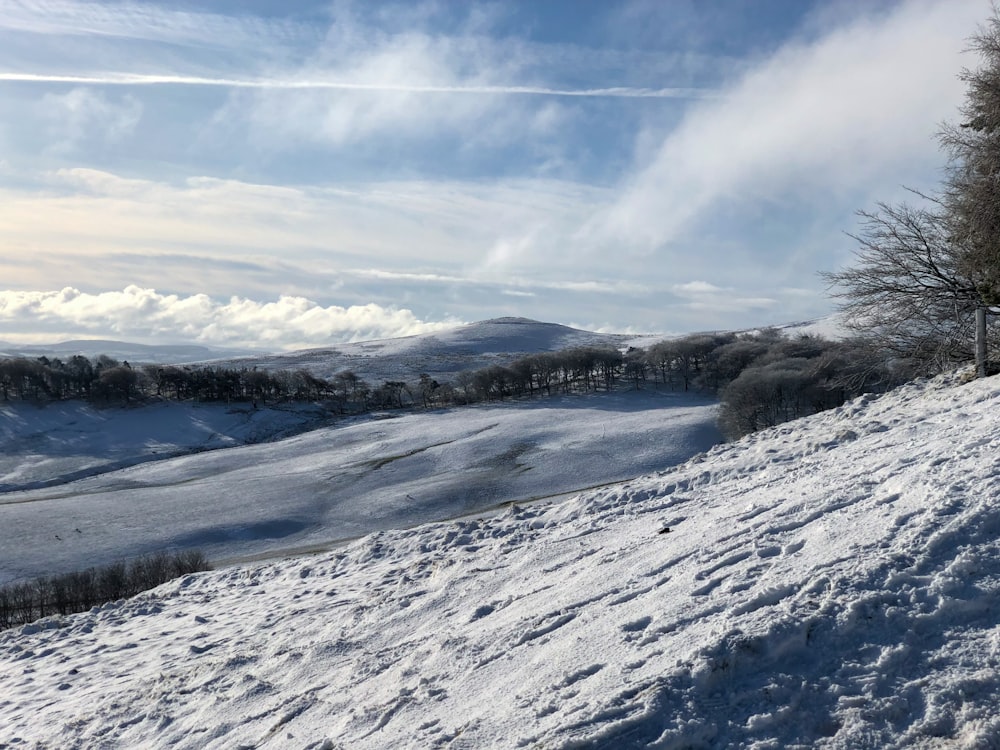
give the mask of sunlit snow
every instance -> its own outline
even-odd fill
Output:
[[[206,451],[97,474],[92,465],[102,453],[119,462],[155,459],[149,451],[179,451],[186,444],[195,448],[212,433],[211,447],[302,425],[314,412],[171,404],[132,410],[102,410],[97,418],[83,407],[52,407],[49,419],[56,420],[63,409],[79,409],[80,420],[40,434],[32,418],[10,425],[9,445],[33,452],[0,459],[0,467],[7,467],[7,485],[27,488],[0,494],[0,524],[6,540],[0,552],[0,582],[80,569],[165,548],[199,548],[214,562],[314,548],[381,529],[409,526],[495,508],[503,503],[549,497],[675,465],[722,439],[714,424],[715,403],[701,396],[647,390],[425,411],[384,412],[359,419],[343,420],[284,440]],[[85,478],[35,489],[46,471],[67,470],[79,462],[86,463]],[[145,419],[157,441],[153,446],[136,440]],[[23,427],[31,427],[32,441],[19,441]]]
[[[916,383],[717,448],[663,473],[587,491],[565,501],[511,508],[502,515],[375,533],[329,553],[192,575],[125,602],[0,633],[0,677],[4,740],[9,746],[386,748],[391,747],[754,747],[995,747],[1000,741],[1000,627],[999,382],[993,379],[963,385],[954,377]]]

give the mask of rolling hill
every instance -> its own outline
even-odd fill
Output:
[[[281,562],[240,566],[186,577],[130,600],[0,633],[0,676],[7,746],[336,748],[435,747],[557,748],[806,747],[842,748],[995,747],[1000,743],[1000,640],[1000,470],[998,466],[1000,381],[944,377],[910,385],[709,450],[667,471],[590,490],[560,502],[510,508],[501,515],[371,533],[339,550]]]
[[[322,377],[329,377],[343,370],[350,370],[364,379],[374,383],[390,380],[415,381],[423,372],[439,380],[452,380],[458,372],[509,362],[524,355],[581,346],[599,346],[619,348],[634,342],[657,340],[663,336],[638,337],[621,334],[594,333],[557,324],[513,317],[488,320],[456,327],[448,331],[390,339],[341,344],[334,347],[304,350],[268,356],[255,356],[246,361],[267,369],[304,369]]]
[[[577,491],[593,485],[665,469],[721,441],[712,398],[649,388],[636,392],[552,398],[431,411],[388,411],[343,419],[310,404],[255,409],[248,404],[160,402],[145,406],[99,408],[82,402],[58,402],[41,408],[25,402],[0,405],[0,583],[71,571],[163,549],[199,548],[217,562],[325,548],[373,531],[428,522]],[[532,353],[582,345],[623,346],[627,339],[522,319],[499,319],[457,328],[449,332],[230,362],[245,367],[306,368],[333,373],[351,361],[364,376],[400,379],[438,368],[468,368]]]
[[[93,410],[66,406],[74,424],[58,409],[51,414],[58,422],[39,423],[48,408],[12,426],[3,444],[13,449],[0,460],[8,491],[0,493],[0,583],[105,564],[164,548],[198,548],[216,561],[268,554],[273,556],[335,543],[381,529],[401,527],[492,509],[504,504],[558,495],[672,466],[720,441],[712,399],[680,393],[645,391],[548,399],[431,411],[389,412],[332,422],[292,437],[268,441],[281,429],[302,430],[315,415],[306,410],[264,412],[244,406],[166,404],[136,409]]]

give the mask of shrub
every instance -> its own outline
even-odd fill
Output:
[[[183,550],[170,554],[160,551],[138,558],[129,563],[119,561],[106,566],[68,573],[0,587],[0,630],[22,625],[52,614],[67,614],[86,611],[96,605],[128,597],[157,586],[179,576],[211,569],[208,559],[200,550]]]

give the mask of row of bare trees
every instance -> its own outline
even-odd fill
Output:
[[[65,361],[55,358],[0,358],[0,401],[22,400],[38,403],[71,399],[84,399],[106,404],[127,404],[152,397],[180,401],[219,402],[245,402],[262,405],[292,401],[322,402],[338,413],[354,413],[383,408],[402,408],[419,404],[427,407],[443,399],[444,392],[438,393],[439,383],[423,374],[418,383],[410,384],[400,381],[387,381],[379,385],[371,385],[351,371],[345,370],[328,379],[320,377],[306,370],[271,371],[255,368],[230,368],[218,366],[133,365],[102,355],[92,360],[78,354]]]
[[[133,596],[180,576],[211,569],[207,559],[199,550],[183,550],[170,554],[162,551],[135,559],[130,562],[120,561],[107,566],[45,577],[0,587],[0,630],[30,623],[50,615],[64,615],[86,611],[95,606]]]
[[[495,365],[459,374],[453,386],[443,387],[439,399],[457,404],[572,393],[605,392],[620,387],[639,389],[645,387],[719,394],[720,404],[719,424],[727,438],[733,438],[837,406],[862,393],[885,391],[913,377],[916,370],[905,360],[886,359],[882,350],[863,339],[834,342],[814,336],[787,337],[774,329],[745,334],[725,333],[701,334],[663,341],[646,348],[630,348],[624,352],[611,348],[587,347],[528,355],[503,366]]]
[[[562,393],[602,391],[611,391],[621,379],[624,371],[625,356],[614,347],[576,347],[560,351],[536,353],[519,358],[505,365],[492,365],[481,369],[459,372],[453,385],[446,389],[446,393],[455,403],[467,403]]]
[[[614,348],[584,347],[558,352],[533,354],[506,365],[459,373],[455,383],[441,383],[425,373],[414,383],[391,379],[374,386],[347,369],[326,379],[304,370],[286,371],[208,366],[147,365],[133,368],[128,362],[119,362],[103,355],[92,361],[77,355],[70,360],[13,358],[0,359],[0,400],[27,400],[37,402],[82,398],[108,403],[127,403],[149,397],[182,401],[272,403],[290,401],[326,402],[337,413],[356,413],[370,410],[430,406],[514,397],[543,392],[612,389],[621,377],[626,364],[622,354]]]
[[[82,397],[121,404],[152,397],[182,401],[272,403],[294,401],[321,403],[336,414],[356,414],[379,409],[426,408],[560,394],[606,392],[622,387],[650,387],[718,393],[722,396],[721,422],[727,435],[734,437],[833,406],[865,390],[882,389],[913,373],[898,359],[890,367],[874,347],[861,341],[832,343],[815,337],[788,338],[771,329],[754,334],[717,333],[692,335],[625,351],[605,346],[586,346],[531,354],[509,362],[458,373],[453,382],[439,382],[425,373],[414,383],[390,379],[375,387],[347,369],[327,379],[305,371],[267,371],[254,368],[194,367],[146,365],[140,368],[102,356],[92,361],[77,356],[68,361],[12,359],[0,360],[0,394],[4,399],[47,400]]]

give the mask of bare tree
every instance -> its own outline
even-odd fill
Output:
[[[924,207],[880,204],[875,212],[861,212],[862,229],[854,238],[859,243],[855,267],[825,275],[839,297],[850,327],[877,340],[889,351],[921,363],[924,370],[938,369],[977,356],[981,372],[985,372],[985,308],[1000,304],[1000,12],[995,4],[990,18],[970,40],[969,51],[978,54],[983,65],[974,70],[964,69],[959,76],[967,85],[966,100],[960,109],[961,123],[943,125],[938,139],[948,156],[945,180],[937,197],[920,195]]]
[[[962,247],[955,242],[947,209],[940,203],[931,203],[929,208],[879,203],[876,212],[860,211],[861,231],[852,237],[858,242],[854,266],[838,272],[822,274],[833,288],[832,295],[842,301],[840,307],[848,327],[860,335],[873,338],[891,355],[914,360],[925,371],[939,370],[972,357],[976,308],[982,303],[975,281],[966,273]]]
[[[925,364],[925,369],[932,370],[971,357],[974,318],[979,299],[975,284],[962,270],[961,253],[952,240],[947,213],[939,202],[926,207],[880,203],[875,212],[861,211],[861,232],[852,236],[858,243],[854,266],[839,272],[822,274],[832,287],[848,326],[859,334],[873,338],[892,355],[913,359]]]

